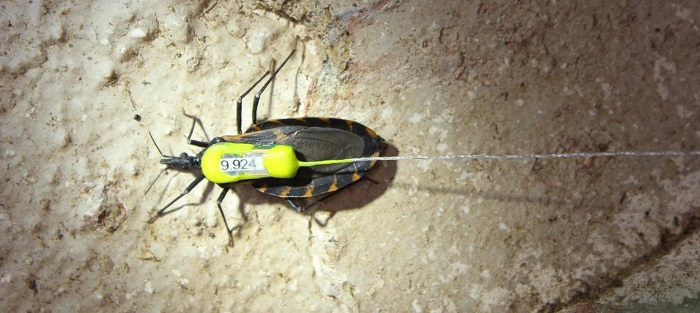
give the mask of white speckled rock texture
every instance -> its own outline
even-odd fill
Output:
[[[0,305],[8,312],[111,312],[169,311],[174,312],[633,312],[700,311],[700,272],[696,266],[700,249],[700,157],[608,158],[577,160],[379,162],[369,176],[306,214],[297,214],[278,199],[241,184],[223,201],[229,223],[236,226],[234,247],[230,247],[215,201],[220,187],[201,183],[166,215],[148,225],[151,215],[183,191],[194,174],[169,170],[144,194],[163,167],[149,130],[165,154],[197,153],[184,139],[194,115],[202,120],[192,138],[205,139],[236,132],[235,99],[269,68],[296,47],[297,51],[262,98],[259,118],[323,116],[355,120],[376,130],[388,142],[387,155],[500,154],[643,150],[700,150],[700,3],[651,1],[369,1],[309,1],[197,2],[172,0],[158,4],[138,1],[98,2],[6,1],[0,5],[0,157]],[[250,113],[243,115],[244,128],[251,124]],[[250,112],[250,97],[245,100],[244,112]]]

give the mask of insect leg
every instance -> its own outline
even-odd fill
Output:
[[[294,48],[291,52],[278,68],[273,73],[269,79],[265,83],[259,91],[255,94],[253,103],[252,118],[252,123],[257,125],[257,110],[259,102],[261,95],[267,87],[277,74],[284,66],[291,57],[296,51]]]
[[[229,243],[232,247],[234,244],[233,237],[232,232],[233,234],[233,228],[232,230],[229,226],[221,204],[226,195],[230,188],[228,187],[223,187],[222,191],[216,201],[219,210],[223,219],[229,238]]]
[[[171,206],[177,201],[183,197],[187,194],[201,182],[205,177],[203,174],[199,174],[195,179],[195,180],[190,183],[181,194],[161,209],[157,211],[155,216],[151,218],[148,222],[150,223],[154,222],[157,218],[163,215],[165,215],[165,210],[169,208]]]
[[[285,200],[290,207],[294,210],[299,213],[303,212],[317,205],[321,202],[326,200],[337,193],[338,192],[334,192],[321,198],[315,200],[309,203],[302,206],[300,206],[290,198],[285,198]]]
[[[210,144],[207,142],[202,141],[198,140],[193,140],[191,139],[193,132],[193,131],[198,120],[196,117],[187,115],[187,116],[192,117],[193,121],[192,126],[188,134],[187,138],[187,142],[188,144],[204,148],[208,147]]]
[[[242,134],[242,130],[241,126],[242,122],[242,100],[248,93],[252,91],[252,89],[270,73],[268,70],[267,72],[265,72],[263,76],[258,79],[254,84],[239,97],[236,102],[237,122],[237,128],[238,134]],[[255,124],[255,122],[252,123]]]

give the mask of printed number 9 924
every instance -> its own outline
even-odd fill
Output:
[[[257,165],[256,158],[224,158],[226,159],[221,159],[220,164],[220,169],[223,171],[230,171],[253,170],[259,170]]]

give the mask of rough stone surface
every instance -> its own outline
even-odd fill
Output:
[[[192,138],[205,139],[235,132],[235,99],[294,48],[298,50],[263,96],[258,116],[262,119],[304,116],[327,116],[355,120],[374,129],[389,142],[386,155],[504,154],[643,150],[700,150],[700,27],[700,3],[693,1],[531,1],[526,3],[510,1],[315,1],[197,2],[172,0],[165,2],[5,2],[0,15],[0,155],[2,159],[0,198],[0,302],[6,311],[101,311],[472,312],[587,312],[666,311],[689,312],[699,309],[700,277],[696,266],[700,247],[700,157],[616,158],[509,161],[414,161],[380,162],[369,176],[306,214],[296,214],[281,201],[241,184],[223,202],[230,225],[236,225],[235,246],[231,248],[215,203],[220,187],[202,183],[175,205],[173,212],[147,224],[153,212],[181,193],[194,176],[190,173],[165,172],[144,195],[162,168],[149,131],[166,155],[199,152],[184,141],[194,115],[201,120]],[[250,125],[250,96],[244,105],[243,127]]]

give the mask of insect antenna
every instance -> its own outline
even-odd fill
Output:
[[[170,158],[173,156],[168,156],[163,154],[161,149],[160,149],[150,131],[149,130],[149,135],[152,140],[153,143],[156,148],[161,156],[165,158]]]
[[[149,135],[157,149],[159,153],[163,158],[160,162],[164,164],[178,166],[188,170],[191,166],[191,161],[189,156],[184,152],[180,157],[176,157],[163,154],[161,149],[160,149],[150,131],[149,130]],[[197,176],[185,189],[181,194],[171,201],[164,207],[156,212],[156,214],[147,223],[152,223],[159,217],[166,214],[165,211],[177,201],[186,195],[200,183],[205,178],[204,174],[200,172]],[[151,184],[146,192],[151,189],[155,182],[167,168],[161,171],[161,172]],[[187,140],[190,141],[192,130],[191,130]],[[196,122],[196,118],[193,122],[193,129]]]
[[[162,175],[163,173],[167,171],[167,168],[163,168],[156,177],[149,185],[143,196],[145,197],[145,195],[149,192],[156,182]],[[161,156],[165,158],[171,157],[173,156],[168,156],[164,155],[159,147],[156,142],[150,131],[149,130],[149,135],[152,140],[153,143]]]

